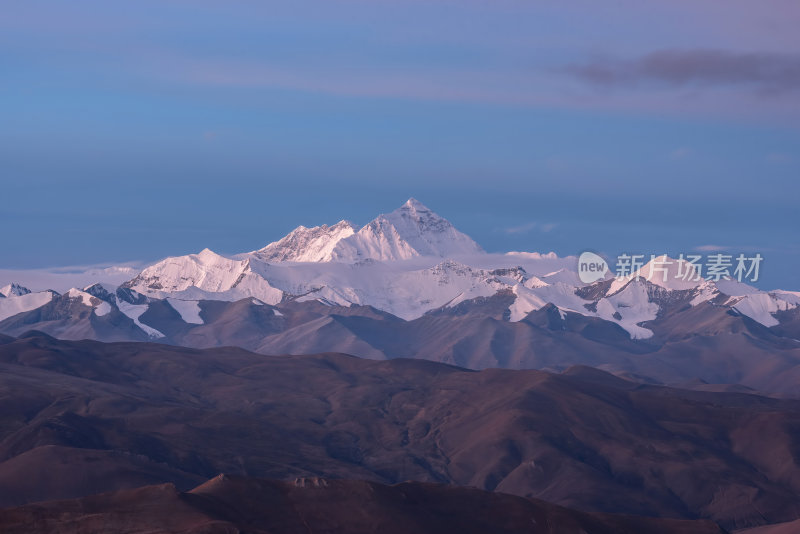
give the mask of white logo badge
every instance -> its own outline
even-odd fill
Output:
[[[578,275],[581,281],[585,283],[592,283],[603,278],[608,271],[608,266],[606,261],[598,255],[592,252],[586,251],[579,256],[578,263]]]

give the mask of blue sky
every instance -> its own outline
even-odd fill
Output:
[[[5,194],[0,213],[0,268],[22,268],[152,259],[210,248],[231,253],[259,248],[300,224],[308,226],[347,218],[361,224],[415,196],[491,251],[530,250],[575,254],[587,248],[606,252],[677,253],[710,246],[765,255],[762,286],[800,289],[797,201],[800,196],[800,9],[794,1],[667,2],[395,1],[254,2],[234,1],[44,2],[34,0],[6,5],[0,18],[0,183]]]

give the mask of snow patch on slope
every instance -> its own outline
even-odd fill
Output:
[[[111,312],[112,308],[108,302],[102,301],[98,306],[94,308],[95,315],[99,317],[104,316]]]
[[[536,285],[527,288],[527,284],[518,284],[511,289],[517,297],[510,307],[510,320],[513,322],[523,320],[530,312],[540,309],[549,303],[555,305],[561,311],[569,311],[585,315],[589,314],[584,305],[589,302],[575,294],[575,287],[561,282],[557,282],[553,284]]]
[[[79,289],[75,288],[72,288],[66,292],[65,296],[73,299],[77,299],[81,300],[84,305],[90,307],[94,307],[92,300],[93,296]]]
[[[148,304],[131,304],[123,300],[117,299],[117,306],[120,311],[121,312],[133,320],[133,322],[151,338],[156,339],[165,337],[165,335],[159,331],[143,323],[141,323],[139,319],[142,314],[146,312],[149,306]]]
[[[765,326],[770,327],[778,325],[779,321],[772,315],[777,312],[792,309],[800,305],[800,297],[796,296],[789,292],[777,293],[776,292],[770,293],[758,292],[745,295],[737,300],[734,300],[733,308]]]
[[[604,297],[597,302],[597,315],[606,320],[616,322],[631,334],[632,339],[646,339],[653,336],[653,332],[639,325],[640,323],[655,319],[659,310],[658,304],[650,302],[646,285],[644,281],[633,281],[627,285],[620,291],[608,297]]]
[[[65,296],[72,299],[79,299],[83,305],[93,308],[94,314],[99,317],[106,315],[111,312],[111,308],[110,304],[89,293],[76,288],[72,288],[64,294]]]
[[[166,299],[170,306],[178,312],[183,320],[187,323],[194,324],[204,324],[204,322],[200,315],[201,310],[199,305],[199,301],[193,300],[182,300],[171,298]]]
[[[48,291],[31,293],[0,299],[0,321],[4,320],[18,314],[36,309],[52,301],[55,293]]]
[[[706,281],[697,288],[695,297],[690,302],[690,306],[696,306],[712,299],[719,295],[719,291],[715,283]]]

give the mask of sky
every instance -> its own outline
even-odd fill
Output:
[[[152,260],[209,249],[231,254],[260,248],[295,228],[349,219],[360,225],[415,196],[490,251],[525,250],[571,255],[589,249],[611,256],[624,252],[649,254],[721,251],[763,254],[761,287],[800,290],[800,219],[800,5],[794,0],[732,1],[478,1],[474,0],[266,1],[141,0],[134,2],[28,0],[5,5],[0,16],[0,205],[0,269],[16,269]]]

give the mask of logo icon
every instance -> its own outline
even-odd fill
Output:
[[[592,283],[603,278],[609,269],[606,261],[602,257],[592,252],[586,251],[580,254],[578,261],[578,275],[580,280],[584,283]]]

